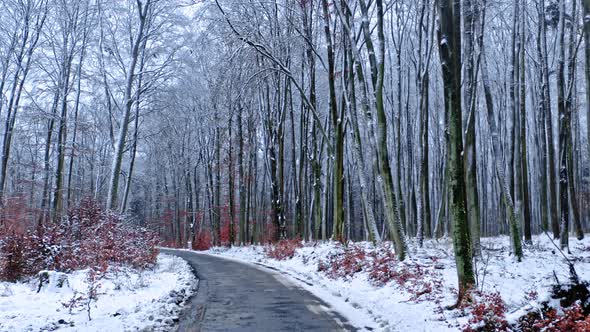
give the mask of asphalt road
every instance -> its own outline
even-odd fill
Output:
[[[201,331],[205,332],[230,331],[274,332],[285,331],[355,331],[344,318],[329,309],[328,305],[310,293],[288,281],[277,272],[263,269],[213,256],[186,251],[162,250],[163,253],[175,255],[184,259],[190,264],[199,280],[199,287],[196,295],[192,297],[180,317],[179,331],[184,332]]]

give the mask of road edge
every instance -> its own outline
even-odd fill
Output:
[[[193,264],[189,261],[173,253],[173,252],[182,251],[168,248],[160,248],[160,252],[166,254],[174,256],[184,260],[189,266],[193,274],[197,280],[197,284],[192,296],[188,298],[178,317],[179,319],[179,323],[173,331],[192,332],[201,332],[201,324],[205,315],[207,307],[208,291],[208,281],[206,277],[200,274]]]

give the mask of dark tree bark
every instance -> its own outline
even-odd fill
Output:
[[[445,108],[447,124],[447,162],[449,181],[449,193],[450,213],[453,225],[453,243],[459,283],[458,304],[462,301],[467,292],[472,288],[475,283],[472,255],[471,241],[466,208],[466,193],[465,174],[462,154],[463,150],[462,133],[461,84],[461,34],[460,21],[461,13],[460,2],[451,0],[439,0],[438,4],[439,24],[438,36],[439,40],[439,50],[443,75]]]

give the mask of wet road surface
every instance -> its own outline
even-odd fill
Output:
[[[317,297],[288,281],[278,273],[214,256],[187,251],[168,250],[164,249],[162,253],[174,255],[185,259],[193,269],[199,281],[198,291],[190,300],[180,317],[179,331],[184,332],[250,331],[255,332],[304,331],[355,331],[344,318],[329,309],[328,305]]]

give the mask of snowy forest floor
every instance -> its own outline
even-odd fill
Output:
[[[334,242],[305,244],[287,257],[271,258],[273,250],[281,250],[269,246],[219,247],[209,249],[208,253],[277,270],[328,303],[361,330],[392,331],[455,331],[464,329],[468,326],[471,315],[469,309],[445,309],[455,303],[457,295],[457,279],[452,244],[449,238],[437,241],[425,241],[423,248],[418,248],[416,243],[409,243],[411,257],[402,263],[397,263],[395,273],[378,264],[386,260],[371,243],[363,242],[351,244],[347,247]],[[564,258],[545,234],[533,237],[533,245],[525,246],[525,256],[522,262],[516,262],[510,252],[508,237],[482,238],[482,256],[476,261],[477,289],[486,294],[499,294],[506,305],[505,318],[507,322],[514,322],[526,313],[539,307],[541,303],[549,300],[551,285],[567,281],[569,277],[569,270]],[[571,254],[566,256],[572,260],[581,279],[590,281],[590,238],[582,241],[570,238]],[[373,269],[368,268],[361,260],[373,261]]]
[[[68,286],[59,289],[51,283],[37,294],[38,278],[32,278],[28,281],[16,283],[0,282],[0,331],[6,332],[33,331],[167,331],[172,329],[176,323],[178,315],[187,298],[192,294],[196,286],[196,280],[188,264],[180,258],[161,254],[157,257],[157,264],[153,269],[140,272],[129,268],[123,268],[109,271],[106,276],[96,283],[90,283],[88,270],[83,270],[67,274]],[[96,289],[96,296],[90,303],[90,312],[87,308],[89,289],[93,285]],[[71,304],[72,310],[68,308]]]

